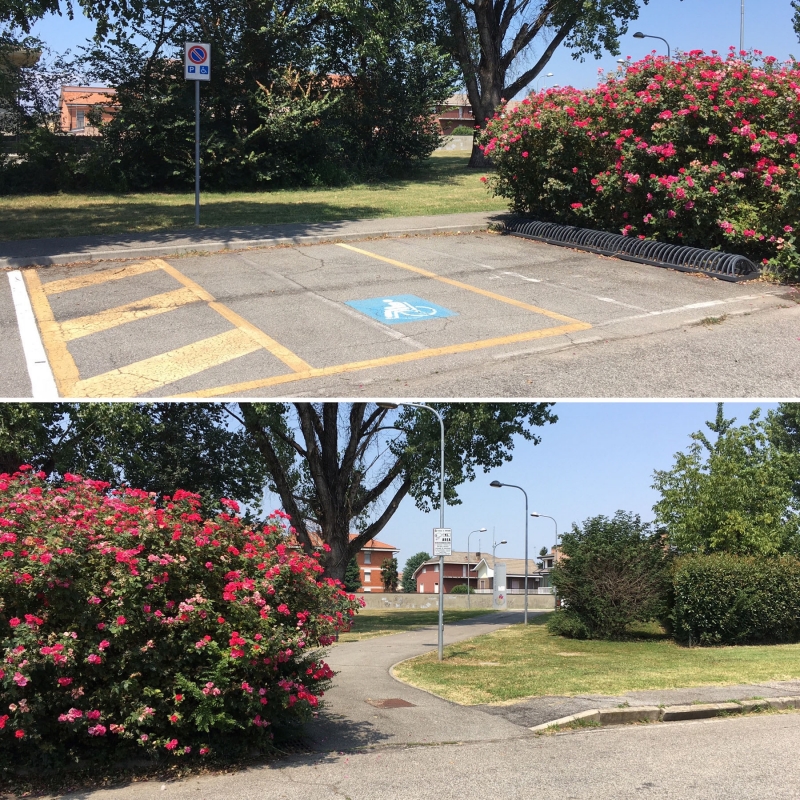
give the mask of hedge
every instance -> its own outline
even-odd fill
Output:
[[[673,634],[679,642],[705,645],[794,642],[800,640],[800,560],[791,556],[776,558],[748,557],[725,554],[686,556],[678,561],[673,577],[674,601],[672,614]]]

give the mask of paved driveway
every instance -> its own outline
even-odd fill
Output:
[[[7,345],[0,357],[0,395],[7,397],[159,397],[414,396],[796,396],[800,369],[800,306],[793,290],[760,282],[738,284],[596,256],[526,240],[486,233],[361,241],[76,266],[52,266],[8,274],[17,279],[16,301],[7,282],[0,286],[0,323]],[[23,325],[20,301],[30,301],[34,323]],[[49,368],[53,380],[39,383],[29,377]]]

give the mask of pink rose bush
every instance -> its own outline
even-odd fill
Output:
[[[267,744],[276,728],[313,715],[333,675],[320,651],[348,627],[360,603],[336,581],[323,577],[317,555],[311,557],[286,543],[291,530],[285,516],[276,511],[262,530],[245,524],[232,500],[214,520],[202,518],[199,496],[179,491],[159,504],[145,492],[131,488],[109,491],[109,485],[67,474],[63,487],[48,486],[43,476],[23,467],[20,472],[0,476],[0,761],[4,768],[21,765],[56,766],[88,755],[118,758],[137,748],[171,758]]]
[[[793,232],[800,215],[800,63],[781,63],[756,51],[748,55],[732,49],[726,58],[696,50],[672,60],[652,55],[607,75],[594,90],[549,89],[524,99],[516,108],[502,105],[482,135],[482,148],[497,169],[489,184],[496,194],[510,199],[512,210],[541,219],[658,240],[743,254],[764,265],[768,272],[790,279],[800,277],[800,262]]]

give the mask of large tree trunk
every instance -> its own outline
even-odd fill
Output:
[[[482,170],[486,169],[491,166],[491,162],[480,149],[476,141],[473,141],[472,150],[468,167],[471,168]]]

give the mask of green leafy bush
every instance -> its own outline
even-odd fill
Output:
[[[467,126],[460,125],[453,129],[450,135],[455,136],[471,136],[474,134],[474,130]]]
[[[570,636],[580,632],[580,638],[621,638],[631,624],[660,618],[666,615],[669,584],[669,552],[665,549],[662,537],[636,516],[619,510],[612,519],[600,515],[586,520],[581,527],[575,525],[562,537],[561,554],[565,557],[553,568],[552,581],[567,611],[554,614],[553,626],[561,626],[559,632]]]
[[[450,590],[450,594],[475,594],[476,590],[473,586],[469,586],[469,587],[465,584],[459,584],[455,586]]]
[[[705,645],[792,642],[800,639],[800,560],[791,556],[770,559],[721,554],[691,556],[680,559],[677,563],[673,579],[674,603],[671,619],[675,638],[680,642]]]
[[[567,609],[562,609],[550,614],[547,619],[547,625],[548,631],[552,634],[577,639],[586,639],[591,638],[589,629],[578,614]]]
[[[782,64],[757,52],[744,57],[732,50],[727,58],[695,50],[674,60],[651,56],[608,74],[595,90],[549,89],[524,99],[517,108],[502,107],[488,124],[482,138],[483,151],[497,168],[491,183],[496,194],[510,198],[512,209],[543,219],[675,243],[736,252],[763,262],[770,271],[790,278],[800,276],[800,258],[795,243],[795,227],[800,216],[800,110],[797,89],[800,67],[795,61]]]
[[[312,715],[333,674],[319,652],[347,627],[359,603],[334,580],[323,578],[318,559],[286,546],[287,522],[277,511],[262,531],[244,525],[234,501],[222,500],[223,510],[211,521],[198,514],[199,496],[179,491],[158,506],[149,494],[135,489],[108,490],[108,484],[67,474],[62,489],[44,483],[44,473],[0,474],[0,687],[0,767],[30,766],[39,769],[102,759],[118,759],[140,749],[156,757],[201,757],[212,751],[228,753],[267,745],[275,730]]]

